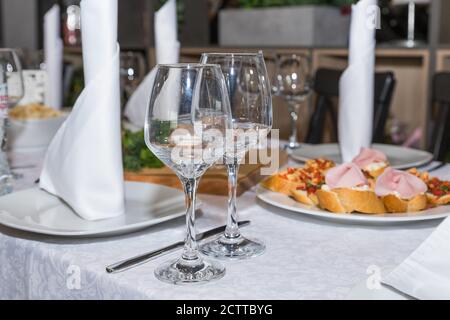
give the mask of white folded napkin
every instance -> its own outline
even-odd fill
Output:
[[[371,26],[370,21],[373,17],[369,16],[370,7],[377,4],[377,0],[361,0],[356,5],[352,5],[352,14],[350,32],[349,57],[349,65],[343,74],[340,80],[339,95],[339,108],[338,135],[342,158],[344,162],[350,162],[359,152],[361,147],[370,147],[372,139],[374,91],[375,35],[375,28]]]
[[[420,245],[408,258],[392,271],[382,282],[397,289],[402,292],[417,299],[431,300],[440,299],[450,299],[450,218],[446,218],[442,223],[425,242]]]
[[[432,234],[403,262],[392,271],[382,282],[408,295],[418,299],[450,299],[450,218],[446,218]],[[450,179],[450,172],[444,167],[439,173],[438,177],[444,180]]]
[[[124,190],[121,143],[119,63],[120,50],[117,40],[117,0],[81,0],[81,5],[83,56],[84,72],[86,86],[77,100],[69,117],[56,134],[48,149],[40,179],[40,187],[65,200],[83,219],[96,220],[118,216],[124,213]]]
[[[177,39],[178,30],[177,27],[177,19],[176,0],[168,0],[155,14],[155,22],[154,26],[155,30],[155,39],[156,59],[158,64],[164,64],[177,63],[179,58],[180,44]]]
[[[155,33],[155,40],[156,58],[157,64],[164,64],[177,63],[179,58],[180,44],[177,39],[177,25],[176,4],[176,0],[168,0],[155,14],[155,21],[154,25]],[[152,69],[129,99],[125,107],[124,114],[131,123],[141,128],[144,126],[144,120],[148,104],[151,91],[156,74],[156,68]]]
[[[44,50],[47,79],[45,100],[45,104],[56,109],[60,109],[62,106],[62,93],[63,71],[63,43],[60,37],[60,10],[59,5],[55,4],[44,15]]]

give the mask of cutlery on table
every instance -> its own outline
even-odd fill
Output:
[[[179,241],[163,248],[152,251],[132,258],[126,259],[116,263],[110,265],[105,268],[108,273],[117,273],[131,268],[140,265],[161,255],[169,253],[184,246],[184,241]],[[198,233],[196,237],[197,241],[219,234],[225,231],[226,225],[217,227],[204,232]],[[239,227],[243,227],[249,225],[250,221],[246,220],[238,223]]]
[[[424,171],[430,172],[435,171],[443,167],[448,163],[444,162],[437,161],[435,165],[430,167],[430,169]],[[428,167],[434,163],[436,161],[433,159],[421,165],[412,167],[413,168],[415,168],[419,170],[423,170],[423,169]]]
[[[38,166],[34,165],[23,165],[21,166],[11,166],[10,169],[11,171],[16,170],[20,170],[36,168]],[[23,178],[25,176],[21,173],[11,172],[12,175],[15,180],[18,180]]]
[[[439,162],[439,164],[429,170],[426,171],[431,172],[432,172],[437,170],[443,167],[448,163],[444,162]]]
[[[27,169],[36,168],[37,166],[38,165],[33,165],[29,164],[31,165],[25,165],[11,166],[10,169],[13,170],[18,170]]]
[[[427,162],[422,164],[418,166],[413,166],[407,169],[415,168],[418,169],[422,169],[427,167],[431,165],[434,161],[434,159],[432,159],[428,161]]]

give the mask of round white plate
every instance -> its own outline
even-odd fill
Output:
[[[338,214],[323,210],[317,207],[309,206],[302,204],[283,194],[274,192],[264,188],[259,184],[256,191],[258,198],[267,203],[280,208],[324,219],[338,221],[354,223],[385,224],[398,223],[413,222],[445,218],[450,215],[450,206],[442,206],[415,213],[384,214],[374,215],[351,213],[353,214]]]
[[[37,187],[13,193],[0,197],[0,224],[17,229],[41,234],[76,237],[87,236],[92,237],[117,235],[135,231],[179,217],[184,215],[184,195],[182,191],[164,186],[153,184],[134,182],[125,182],[126,198],[126,213],[120,217],[96,221],[90,221],[80,218],[74,211],[58,198],[42,190]]]
[[[405,169],[425,164],[433,160],[433,155],[430,153],[425,151],[392,145],[382,144],[373,144],[373,148],[382,152],[386,155],[392,167],[399,169]],[[308,160],[322,157],[332,160],[337,163],[341,163],[342,161],[338,144],[334,143],[332,144],[304,145],[300,148],[293,151],[291,157],[299,161],[306,161]]]

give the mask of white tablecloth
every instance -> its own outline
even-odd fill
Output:
[[[253,223],[242,231],[247,235],[264,239],[268,249],[264,255],[247,261],[226,262],[226,276],[218,281],[199,286],[174,286],[160,282],[153,275],[154,268],[161,262],[178,254],[171,254],[119,274],[107,274],[104,267],[110,263],[155,249],[183,238],[184,230],[184,217],[137,233],[116,237],[93,239],[71,239],[37,235],[17,231],[0,226],[0,299],[227,299],[343,299],[353,287],[368,278],[368,268],[375,266],[383,270],[389,270],[396,266],[424,241],[441,221],[432,221],[384,227],[353,225],[324,221],[272,207],[257,200],[253,191],[248,191],[238,199],[240,219],[249,219]],[[199,230],[226,223],[226,197],[200,195],[203,202],[204,215],[197,219]],[[39,173],[39,167],[14,170],[25,175],[16,184],[17,190],[32,186]],[[450,178],[450,164],[434,173],[439,176]],[[15,154],[17,166],[25,166],[30,158]]]

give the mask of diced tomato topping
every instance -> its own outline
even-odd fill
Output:
[[[316,187],[312,186],[311,186],[307,188],[307,192],[308,194],[312,194],[316,193],[317,189]]]
[[[438,189],[434,189],[433,191],[432,189],[432,194],[439,197],[444,195],[444,191]]]

